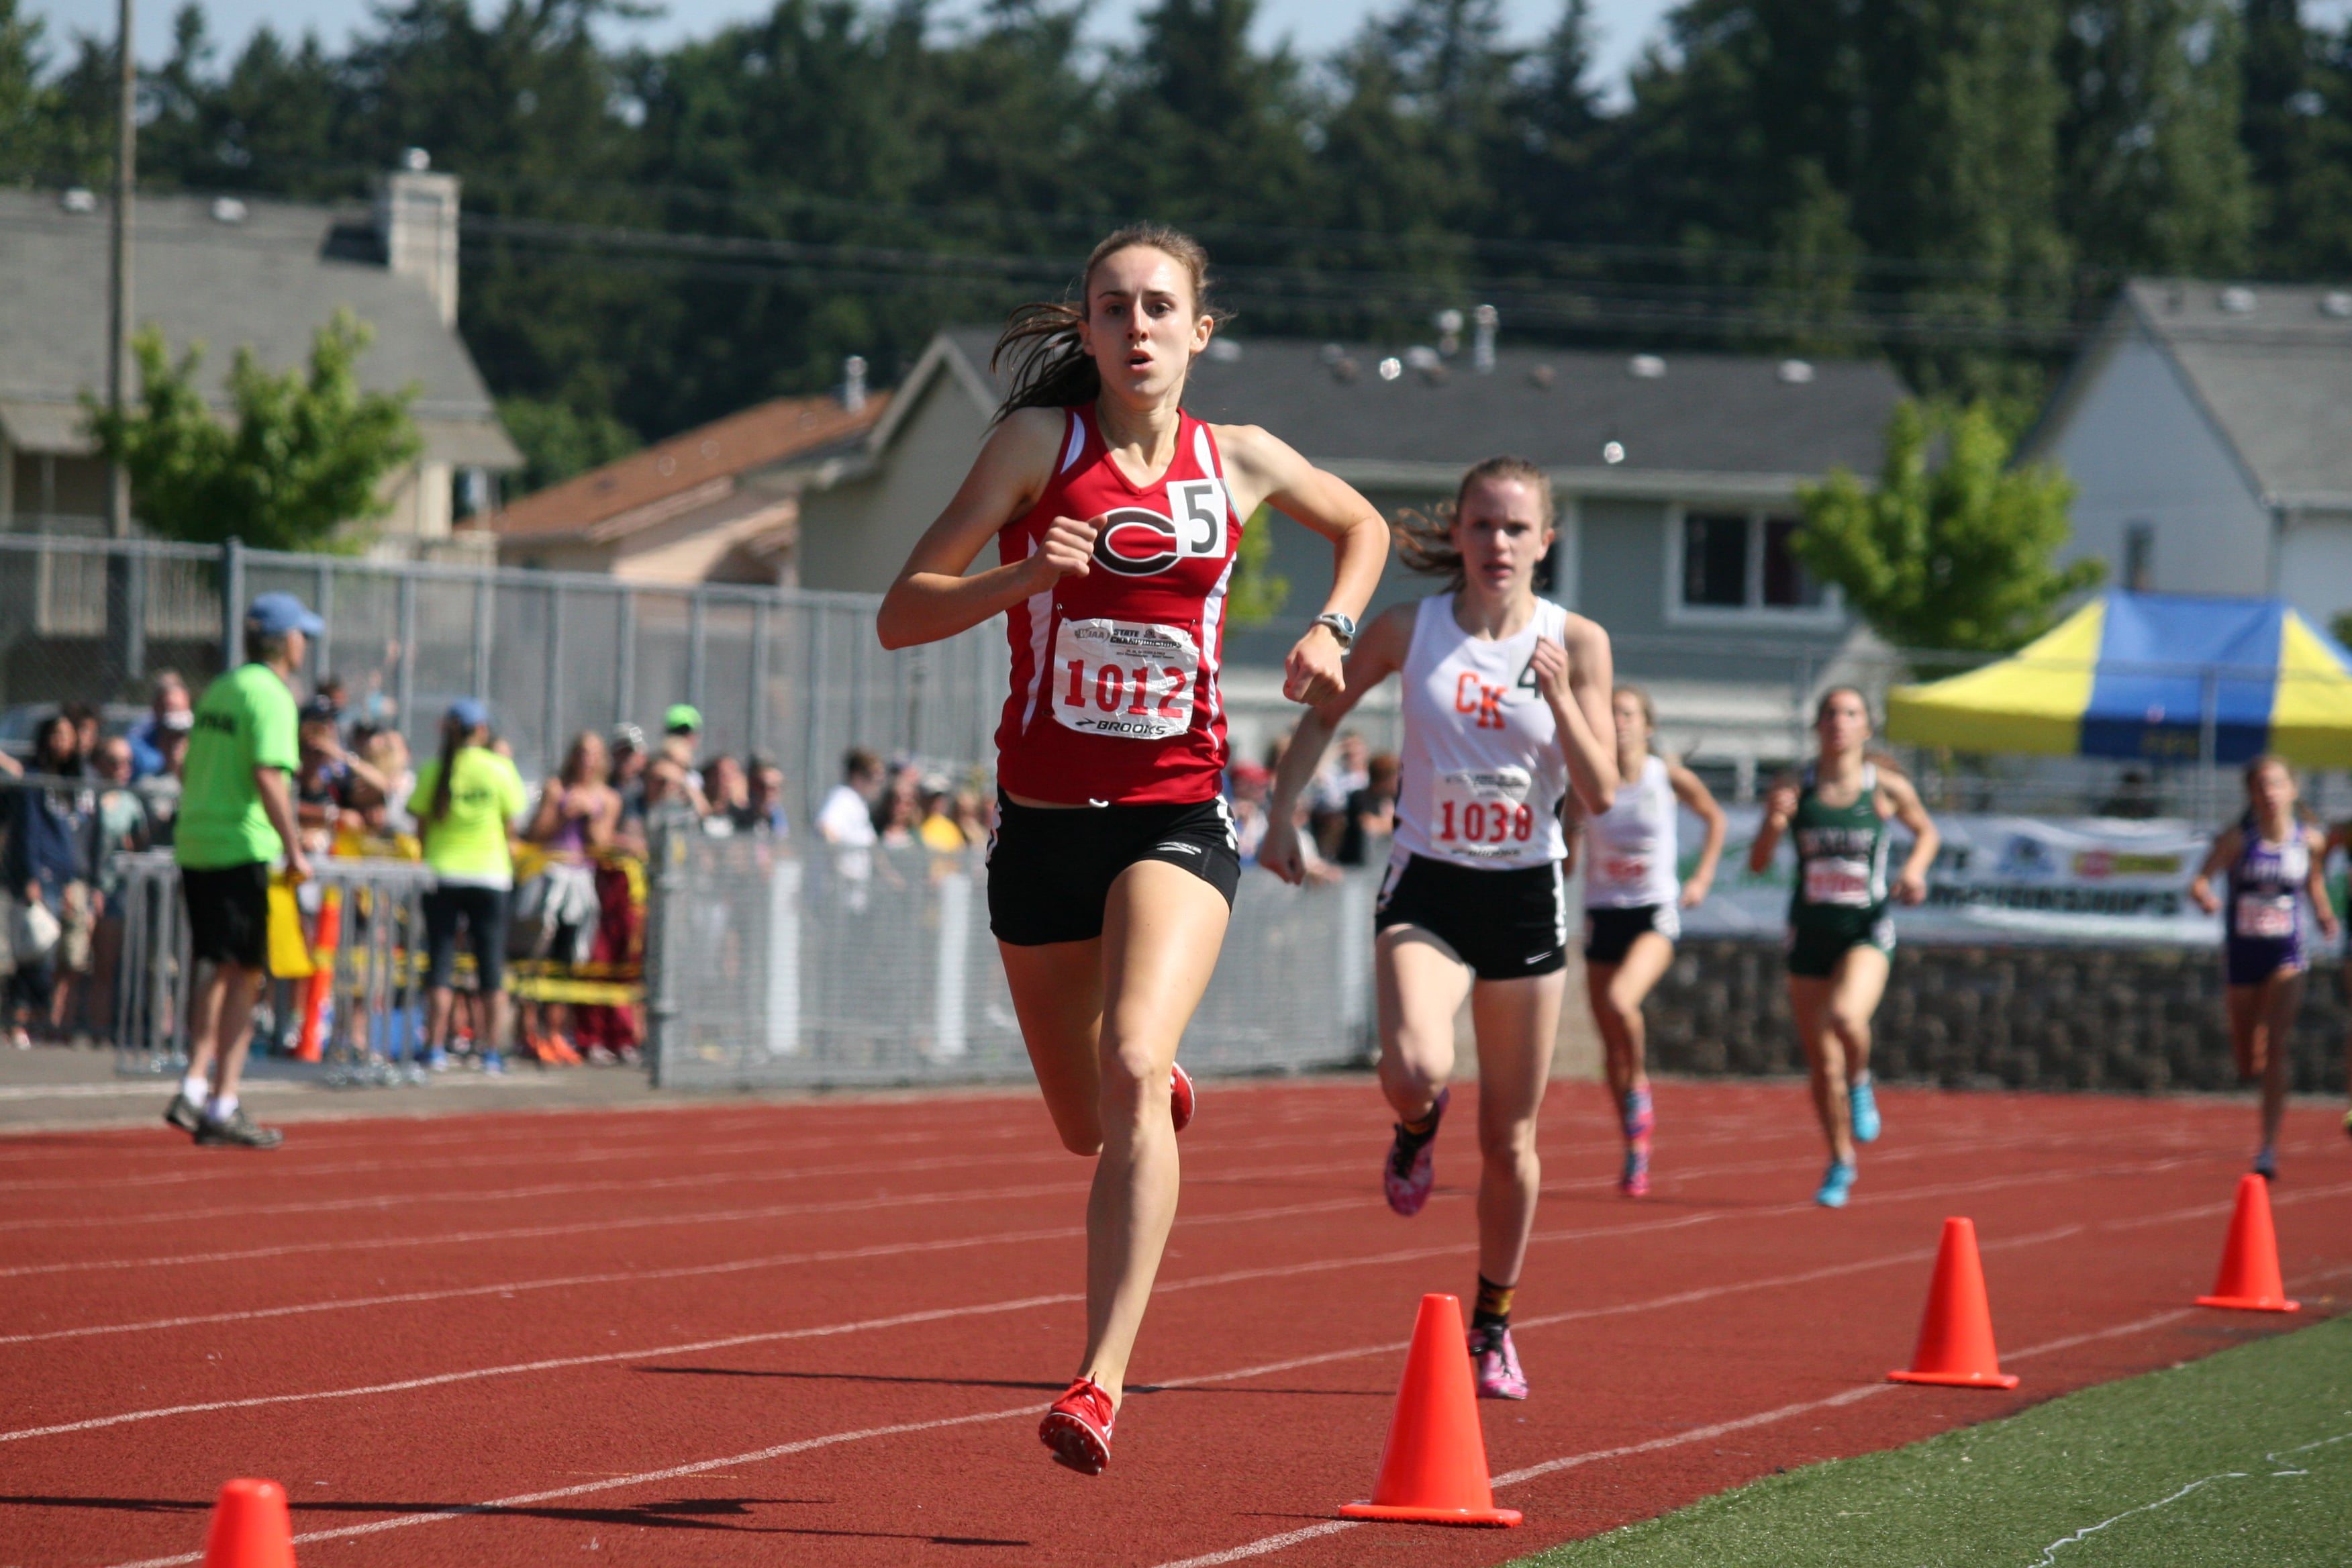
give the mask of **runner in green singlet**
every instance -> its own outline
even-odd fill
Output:
[[[1855,1178],[1855,1144],[1875,1140],[1881,1125],[1870,1076],[1871,1021],[1886,984],[1895,940],[1888,899],[1916,905],[1926,895],[1926,873],[1938,848],[1939,835],[1906,777],[1865,753],[1873,728],[1864,697],[1851,687],[1826,691],[1817,709],[1818,757],[1802,779],[1784,778],[1774,786],[1748,859],[1752,872],[1768,868],[1784,834],[1793,834],[1799,862],[1790,907],[1789,957],[1790,999],[1810,1068],[1812,1094],[1832,1157],[1815,1200],[1826,1207],[1843,1207]],[[1914,835],[1914,844],[1891,890],[1886,875],[1889,817],[1900,818]]]

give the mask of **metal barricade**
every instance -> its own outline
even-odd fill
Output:
[[[430,869],[415,862],[388,859],[320,858],[299,896],[314,937],[318,911],[331,900],[337,912],[337,940],[318,955],[325,964],[327,1022],[321,1043],[322,1079],[332,1086],[359,1086],[417,1080],[422,1075],[424,932],[422,897],[435,880]],[[189,1060],[189,994],[195,969],[178,868],[169,850],[121,855],[119,900],[124,925],[115,1018],[117,1072],[124,1076],[158,1077],[179,1074]]]
[[[810,1087],[1024,1079],[1031,1072],[986,914],[986,869],[978,850],[799,848],[765,838],[706,838],[687,824],[657,825],[646,958],[650,1054],[657,1086],[716,1088]],[[1371,907],[1377,875],[1354,871],[1334,885],[1296,889],[1256,873],[1244,878],[1214,977],[1187,1034],[1183,1059],[1195,1069],[1223,1073],[1298,1071],[1364,1061],[1372,1050]]]

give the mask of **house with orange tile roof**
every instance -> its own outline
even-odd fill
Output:
[[[593,573],[640,583],[687,584],[708,582],[793,585],[800,581],[797,554],[801,491],[831,481],[833,470],[861,454],[866,437],[887,412],[890,396],[864,392],[862,364],[853,364],[839,395],[774,399],[696,428],[512,502],[494,519],[501,564]]]

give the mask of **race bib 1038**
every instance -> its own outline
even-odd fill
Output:
[[[1518,854],[1534,837],[1537,826],[1534,810],[1528,799],[1533,778],[1528,771],[1515,766],[1492,769],[1461,770],[1439,773],[1433,782],[1433,822],[1430,828],[1433,844],[1442,852],[1466,858],[1491,858]]]
[[[1181,627],[1105,619],[1063,620],[1055,637],[1052,685],[1055,717],[1065,726],[1084,733],[1142,740],[1161,740],[1182,734],[1191,727],[1201,655],[1196,640]]]

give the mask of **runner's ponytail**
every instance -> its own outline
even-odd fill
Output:
[[[445,819],[451,805],[454,767],[458,754],[470,732],[453,714],[443,719],[441,742],[436,783],[425,818],[427,822],[437,823]]]

